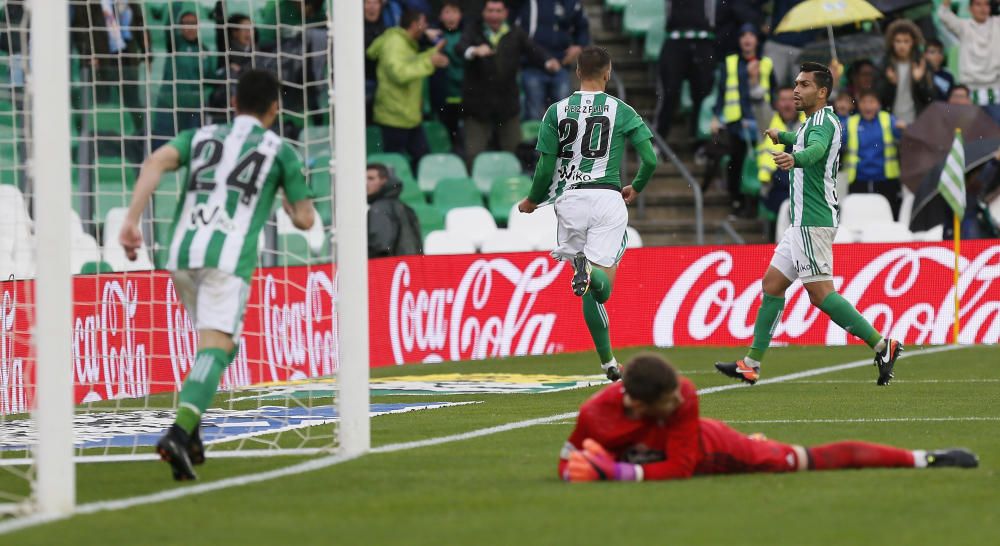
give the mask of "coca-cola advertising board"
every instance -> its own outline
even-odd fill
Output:
[[[593,346],[582,317],[580,300],[570,292],[570,267],[540,252],[493,255],[420,256],[371,260],[369,269],[370,366],[590,350]],[[613,346],[746,345],[751,340],[761,281],[773,248],[762,246],[673,247],[630,249],[620,267],[611,299],[607,303]],[[69,349],[77,402],[134,397],[177,390],[194,361],[197,335],[165,272],[75,276],[72,345]],[[337,368],[336,288],[332,266],[260,269],[253,279],[239,352],[220,388],[329,375]],[[952,270],[954,255],[947,243],[834,245],[836,288],[880,330],[909,344],[950,343],[954,312]],[[0,415],[27,411],[33,398],[32,281],[0,282]],[[959,287],[962,343],[997,343],[1000,338],[1000,240],[963,241]],[[812,306],[798,282],[787,293],[785,310],[774,337],[774,343],[838,345],[857,342]]]

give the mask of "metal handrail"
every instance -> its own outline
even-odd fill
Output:
[[[728,219],[721,222],[720,226],[722,231],[736,244],[742,245],[746,243],[745,239],[738,233],[732,225]]]
[[[658,132],[653,131],[653,140],[654,144],[659,150],[678,170],[681,176],[692,190],[694,196],[695,206],[696,245],[704,245],[704,240],[703,197],[701,188],[690,172]]]

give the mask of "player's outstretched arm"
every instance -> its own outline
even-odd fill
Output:
[[[167,144],[159,148],[144,161],[139,174],[125,221],[122,226],[119,238],[128,258],[132,261],[136,259],[138,249],[142,244],[142,235],[139,226],[139,221],[146,206],[159,183],[164,172],[176,170],[180,164],[180,153],[174,146]]]
[[[822,161],[826,161],[827,152],[830,148],[833,136],[833,130],[828,123],[813,125],[813,129],[810,132],[804,149],[798,152],[792,154],[795,161],[795,166],[800,168],[812,166]]]
[[[555,170],[556,160],[556,155],[550,154],[542,153],[536,166],[531,188],[527,197],[519,203],[519,210],[524,213],[532,213],[538,205],[547,199],[549,186],[551,185],[553,174]]]

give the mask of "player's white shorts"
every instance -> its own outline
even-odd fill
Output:
[[[776,268],[787,278],[792,281],[798,278],[804,283],[832,280],[833,258],[832,245],[838,228],[832,227],[790,226],[786,230],[776,248],[770,265]]]
[[[249,285],[244,279],[227,272],[212,268],[179,270],[171,272],[175,290],[188,313],[197,330],[216,330],[231,335],[234,342],[238,340],[242,330],[245,309],[249,294]]]
[[[558,222],[557,235],[557,247],[551,253],[556,260],[571,259],[579,252],[583,252],[589,261],[604,267],[612,267],[620,261],[625,251],[628,216],[627,207],[619,191],[603,189],[569,189],[557,198],[554,204]]]

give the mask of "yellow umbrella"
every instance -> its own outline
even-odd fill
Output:
[[[806,0],[796,6],[786,14],[776,29],[776,33],[801,31],[826,27],[830,43],[832,59],[837,60],[832,27],[882,18],[883,14],[865,0]]]

